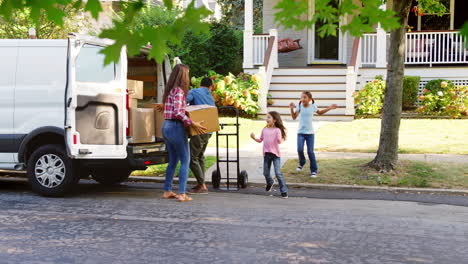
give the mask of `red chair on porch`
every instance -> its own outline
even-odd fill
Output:
[[[300,39],[292,40],[289,38],[285,38],[283,39],[279,39],[278,42],[278,52],[280,53],[284,53],[293,51],[304,48],[300,45]]]

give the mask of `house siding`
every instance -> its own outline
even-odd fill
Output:
[[[274,15],[276,11],[274,7],[280,0],[263,0],[263,32],[266,33],[271,29],[277,28],[279,38],[301,39],[301,44],[303,49],[287,53],[280,53],[278,58],[280,67],[302,67],[310,63],[308,56],[309,43],[308,34],[308,29],[304,29],[299,31],[291,29],[286,29],[283,27],[279,26],[274,23]],[[348,64],[351,60],[354,39],[355,38],[348,33],[342,35],[343,40],[342,45],[342,63]],[[346,23],[350,21],[351,17],[345,17],[343,22]],[[361,2],[358,0],[353,0],[353,3],[359,6]],[[389,0],[387,6],[391,6],[392,0]]]
[[[263,29],[264,33],[268,33],[269,29],[277,29],[279,39],[286,38],[290,38],[293,40],[297,39],[301,39],[300,43],[303,49],[298,50],[286,53],[278,53],[278,62],[281,67],[306,66],[308,62],[308,30],[306,29],[299,31],[291,29],[286,29],[283,27],[275,25],[274,20],[274,14],[275,12],[274,7],[280,0],[263,0]]]

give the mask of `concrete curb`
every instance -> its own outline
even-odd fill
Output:
[[[445,189],[423,188],[388,187],[373,186],[351,185],[327,184],[292,183],[288,183],[288,188],[308,189],[331,190],[361,191],[384,191],[396,193],[403,193],[426,194],[440,194],[457,195],[468,196],[468,190],[460,189]],[[143,182],[164,183],[164,178],[162,177],[131,176],[128,181],[139,182]],[[264,188],[266,183],[254,182],[249,182],[248,185],[252,187],[259,187]],[[188,182],[190,184],[196,184],[196,179],[189,179]],[[211,181],[207,180],[206,183],[211,185]],[[174,183],[178,183],[178,179],[174,179]]]

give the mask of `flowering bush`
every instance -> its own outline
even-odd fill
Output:
[[[258,76],[242,73],[240,73],[237,77],[230,73],[226,76],[221,75],[214,72],[210,71],[208,75],[213,81],[215,88],[212,92],[212,94],[217,106],[233,106],[249,115],[256,115],[259,110],[258,102],[259,86],[260,85]],[[191,82],[191,88],[195,88],[200,87],[201,80],[205,77],[192,77]]]
[[[385,81],[379,78],[372,81],[366,84],[363,89],[359,91],[354,93],[353,95],[355,99],[356,109],[356,115],[374,115],[380,113],[383,105],[383,101],[385,88]]]
[[[423,91],[423,95],[419,96],[420,104],[417,110],[420,114],[445,115],[455,118],[459,118],[468,114],[468,87],[455,87],[450,81],[442,80],[435,80],[428,83]]]
[[[418,76],[404,76],[403,83],[403,89],[402,108],[405,109],[411,109],[414,107],[416,103],[419,90],[420,77]]]

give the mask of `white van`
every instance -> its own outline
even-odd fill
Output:
[[[168,159],[163,140],[158,138],[153,142],[142,144],[129,144],[129,106],[127,88],[127,79],[133,73],[132,79],[151,79],[155,87],[156,101],[161,100],[163,88],[170,70],[168,60],[163,66],[146,59],[149,50],[142,49],[141,55],[129,59],[124,48],[121,52],[120,63],[103,66],[104,55],[100,53],[105,46],[112,44],[112,41],[71,34],[68,40],[0,40],[0,170],[26,170],[31,187],[37,193],[48,196],[61,196],[69,192],[81,178],[91,176],[100,183],[111,184],[125,181],[133,170],[144,169],[150,165],[166,163]]]

